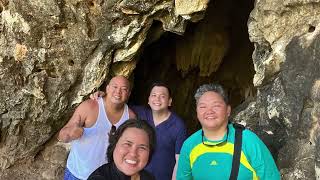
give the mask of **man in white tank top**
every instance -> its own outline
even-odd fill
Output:
[[[106,88],[106,96],[97,101],[89,99],[81,103],[76,109],[73,115],[67,124],[60,130],[58,140],[66,143],[71,142],[71,150],[68,157],[64,180],[68,180],[87,179],[90,174],[96,169],[107,162],[106,151],[109,144],[109,133],[113,131],[129,118],[135,118],[135,114],[130,110],[126,104],[130,94],[130,82],[123,76],[117,76],[112,78]]]

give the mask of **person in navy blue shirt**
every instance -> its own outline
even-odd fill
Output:
[[[157,143],[155,151],[149,163],[145,169],[151,173],[155,176],[157,180],[168,180],[175,179],[176,173],[177,164],[181,148],[184,141],[187,137],[187,131],[182,119],[175,113],[169,109],[172,103],[171,91],[167,85],[163,83],[154,83],[151,87],[150,94],[148,100],[149,107],[139,106],[130,106],[132,110],[136,113],[137,117],[146,121],[155,128],[156,132],[157,139]]]
[[[149,107],[139,106],[129,106],[136,114],[139,119],[146,120],[149,124],[155,128],[157,140],[157,144],[154,152],[151,159],[145,169],[149,172],[153,174],[157,180],[175,180],[177,164],[181,148],[184,141],[187,137],[187,131],[185,125],[183,121],[176,113],[172,112],[169,108],[172,103],[171,91],[167,85],[163,83],[154,83],[150,89],[151,89],[148,100]],[[92,99],[97,98],[98,95],[102,95],[100,91],[90,96]]]

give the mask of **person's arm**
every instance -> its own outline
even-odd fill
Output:
[[[172,176],[172,180],[175,180],[176,178],[177,170],[179,159],[180,152],[184,142],[186,140],[187,136],[187,131],[185,126],[182,120],[180,118],[178,122],[182,122],[181,123],[177,123],[177,127],[178,133],[177,131],[177,136],[175,144],[175,156],[176,162],[174,167]]]
[[[67,143],[73,140],[77,139],[81,137],[83,133],[83,128],[85,124],[85,120],[87,115],[87,111],[91,109],[87,107],[88,105],[88,103],[87,102],[83,102],[77,107],[74,113],[71,118],[68,122],[60,131],[58,136],[58,140],[63,142]]]
[[[191,180],[193,179],[192,174],[192,170],[190,164],[189,153],[188,153],[186,145],[184,145],[181,150],[178,161],[177,168],[176,179],[179,180]]]
[[[177,166],[178,166],[179,154],[176,154],[175,156],[176,162],[174,167],[172,176],[172,180],[176,180]]]
[[[246,154],[248,154],[252,168],[255,170],[256,174],[260,180],[279,180],[281,179],[279,171],[271,154],[268,148],[258,136],[252,132],[248,130],[245,130],[243,136],[244,145],[246,150]]]
[[[132,119],[136,119],[137,117],[135,113],[133,113],[135,112],[130,109],[132,108],[129,108],[129,118]]]

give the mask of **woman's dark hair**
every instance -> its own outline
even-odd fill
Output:
[[[129,119],[126,121],[121,125],[119,127],[116,131],[114,135],[109,135],[109,145],[107,150],[107,154],[108,162],[113,162],[113,153],[117,143],[120,138],[126,129],[131,128],[137,128],[142,130],[146,132],[148,136],[149,140],[149,150],[150,148],[149,161],[151,158],[151,156],[155,148],[156,144],[156,137],[154,128],[147,123],[146,121],[138,119]]]
[[[162,82],[157,82],[153,83],[150,87],[149,92],[150,93],[152,89],[156,86],[160,87],[164,87],[168,90],[169,98],[171,97],[171,90],[167,84]]]

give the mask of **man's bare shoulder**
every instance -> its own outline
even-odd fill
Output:
[[[78,106],[82,106],[86,108],[94,108],[98,107],[98,101],[96,100],[88,99],[84,101]]]
[[[98,101],[89,99],[81,103],[77,109],[77,112],[78,110],[81,115],[82,113],[82,118],[86,120],[85,121],[84,125],[86,128],[90,127],[95,123],[98,116],[99,110],[99,108]]]
[[[87,112],[98,111],[98,106],[99,108],[98,101],[90,99],[84,101],[78,106],[77,110],[83,112]]]

